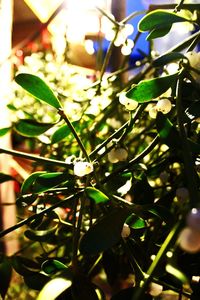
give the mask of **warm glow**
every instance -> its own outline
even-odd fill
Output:
[[[62,3],[65,0],[28,0],[24,0],[34,13],[39,19],[42,23],[45,23],[55,11]]]

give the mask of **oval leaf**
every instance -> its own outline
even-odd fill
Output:
[[[53,134],[51,138],[51,142],[52,144],[60,142],[62,140],[68,136],[71,132],[71,131],[68,126],[64,124],[65,125],[63,125],[56,130]]]
[[[1,128],[0,131],[0,137],[4,136],[5,135],[10,131],[11,127],[4,127],[6,128]]]
[[[47,276],[43,274],[39,273],[35,273],[31,275],[24,276],[24,281],[27,286],[32,289],[36,290],[40,290],[49,282],[50,278]],[[48,299],[47,297],[46,299]]]
[[[55,108],[58,109],[62,107],[59,101],[47,84],[40,78],[34,75],[25,73],[21,73],[15,77],[15,81],[23,88],[33,96],[39,100],[43,101]]]
[[[55,278],[51,280],[43,287],[43,288],[39,294],[37,298],[37,300],[54,300],[62,293],[71,285],[71,282],[63,278]]]
[[[154,60],[153,65],[155,67],[159,67],[165,65],[174,61],[175,61],[185,58],[185,57],[182,53],[176,52],[171,52],[164,55],[161,55],[161,56]]]
[[[35,180],[33,184],[34,184],[33,188],[33,192],[38,193],[46,191],[66,181],[69,177],[70,176],[66,173],[60,172],[51,172],[53,173],[49,173],[39,174]]]
[[[87,231],[83,237],[80,242],[80,251],[84,254],[97,254],[115,245],[119,241],[121,237],[121,233],[123,225],[126,219],[130,213],[130,209],[126,208],[122,208],[118,207],[120,208],[115,208],[112,212],[104,216],[99,220]]]
[[[9,260],[6,258],[4,258],[0,263],[0,279],[1,277],[0,286],[0,294],[2,298],[3,299],[4,299],[7,292],[7,290],[8,290],[12,275],[12,267]]]
[[[140,83],[136,85],[126,93],[126,96],[140,103],[148,102],[149,101],[156,98],[161,95],[165,92],[171,87],[172,87],[175,82],[177,78],[178,73],[175,73],[175,74],[157,78],[146,80],[141,81]]]
[[[109,201],[109,198],[102,192],[95,188],[91,187],[87,187],[85,190],[86,193],[90,199],[94,200],[94,201],[96,204],[105,202]]]
[[[171,29],[171,25],[166,25],[168,26],[159,26],[155,28],[151,31],[150,32],[146,38],[146,40],[148,40],[149,42],[149,40],[165,36]]]
[[[35,137],[42,134],[52,127],[54,124],[45,123],[41,123],[31,119],[22,119],[17,123],[15,124],[14,129],[20,134],[27,137]]]
[[[23,183],[21,187],[21,193],[24,194],[26,193],[35,181],[38,176],[47,172],[43,171],[37,171],[39,172],[35,172],[30,175]]]
[[[17,255],[12,257],[12,261],[11,262],[13,267],[18,274],[22,275],[22,276],[35,274],[35,273],[40,271],[40,267],[39,264],[34,261],[29,259],[25,257],[19,256],[18,257]]]
[[[139,31],[143,32],[152,30],[157,27],[160,26],[172,25],[173,23],[180,22],[186,22],[186,21],[190,22],[191,21],[187,19],[176,14],[175,13],[164,10],[154,10],[143,17],[138,24],[138,27]]]
[[[24,233],[25,236],[29,239],[35,241],[44,242],[48,242],[51,238],[55,236],[55,233],[57,229],[58,225],[55,225],[54,227],[47,230],[26,230]]]
[[[60,270],[67,269],[66,265],[61,262],[57,260],[51,259],[52,260],[47,260],[44,262],[43,263],[41,267],[42,271],[49,275],[55,274],[56,272]]]

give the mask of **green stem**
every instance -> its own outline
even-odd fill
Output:
[[[182,144],[182,151],[184,163],[184,168],[187,180],[191,206],[192,207],[200,206],[198,195],[197,178],[196,173],[194,167],[194,162],[192,157],[192,153],[187,138],[186,130],[184,124],[184,117],[182,105],[182,84],[184,76],[184,71],[182,71],[179,78],[177,82],[177,96],[176,100],[177,116],[177,121]]]
[[[6,149],[0,148],[0,154],[4,154],[3,153],[11,155],[18,157],[35,161],[42,163],[54,164],[55,165],[64,167],[68,167],[69,169],[69,164],[66,163],[61,161],[47,158],[42,157],[35,155],[22,152],[14,150],[8,149]]]
[[[50,207],[47,207],[49,208],[43,210],[39,213],[37,213],[25,219],[10,227],[0,232],[0,238],[1,238],[8,234],[29,223],[39,217],[50,212],[56,208],[65,206],[66,203],[70,200],[76,199],[78,197],[83,193],[83,190],[79,192],[70,196],[63,200],[56,203]]]
[[[114,45],[114,43],[117,37],[119,30],[120,27],[118,26],[116,30],[114,38],[111,42],[108,48],[103,64],[101,70],[100,77],[99,81],[100,79],[100,83],[99,87],[100,87],[103,76],[106,70],[106,68],[108,64],[109,60],[111,56]]]
[[[176,237],[179,230],[180,226],[182,222],[180,221],[178,221],[168,235],[165,240],[163,244],[157,254],[156,257],[150,266],[146,274],[148,274],[142,283],[142,286],[136,290],[136,293],[134,293],[132,300],[142,300],[145,292],[149,284],[152,280],[155,273],[161,261],[164,257],[170,246]]]
[[[70,129],[79,146],[87,161],[90,162],[90,159],[83,144],[76,131],[72,124],[69,120],[65,113],[64,113],[63,109],[59,109],[58,112],[61,117],[66,123]]]

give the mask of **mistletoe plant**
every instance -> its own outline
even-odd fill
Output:
[[[0,287],[1,297],[5,298],[11,277],[12,268],[23,277],[26,284],[31,289],[39,290],[37,300],[55,299],[92,300],[104,299],[109,296],[111,300],[126,299],[134,300],[153,299],[165,299],[166,295],[172,299],[199,299],[200,289],[199,282],[194,280],[199,276],[200,260],[200,210],[199,187],[199,155],[200,151],[199,138],[200,86],[200,54],[194,50],[200,38],[198,13],[195,19],[189,19],[178,12],[186,8],[192,12],[199,9],[200,5],[184,4],[182,0],[174,11],[167,9],[148,11],[138,24],[139,32],[149,32],[147,39],[151,40],[168,34],[175,22],[181,27],[184,22],[196,25],[197,31],[159,57],[154,55],[152,51],[135,67],[134,75],[125,84],[119,80],[120,75],[128,70],[123,66],[117,72],[107,75],[105,72],[113,47],[119,33],[128,21],[138,13],[132,15],[119,23],[105,14],[115,27],[115,34],[105,58],[99,79],[84,91],[84,99],[74,99],[80,109],[77,120],[72,121],[68,109],[67,100],[50,88],[44,80],[34,74],[20,73],[14,78],[17,83],[45,107],[49,106],[54,116],[54,123],[45,123],[37,121],[37,111],[25,119],[20,119],[12,124],[11,128],[0,129],[1,136],[11,130],[25,138],[36,140],[43,135],[49,138],[47,143],[37,143],[39,155],[0,148],[0,153],[5,153],[33,161],[33,171],[21,185],[21,190],[16,202],[21,220],[15,225],[1,232],[0,238],[17,229],[22,233],[22,248],[17,254],[10,257],[2,256],[0,267],[1,280]],[[9,175],[1,173],[0,181],[16,180]],[[106,96],[108,101],[104,107],[101,102]],[[174,73],[169,72],[172,64],[176,67]],[[94,114],[90,111],[91,106],[98,108]]]

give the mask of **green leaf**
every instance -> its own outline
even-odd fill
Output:
[[[71,131],[68,126],[64,124],[65,125],[63,125],[56,130],[53,134],[51,138],[51,142],[52,144],[60,142],[62,140],[68,136],[71,132]]]
[[[56,130],[53,134],[51,138],[51,142],[52,144],[57,143],[69,136],[71,133],[71,131],[69,127],[65,124],[63,125]],[[79,121],[76,121],[72,122],[72,124],[76,131],[80,126],[80,122]]]
[[[178,132],[168,118],[161,113],[158,113],[157,116],[156,121],[156,125],[158,133],[162,141],[168,146],[172,148],[175,148],[180,149],[181,144],[181,140]]]
[[[175,277],[183,283],[181,284],[187,284],[189,281],[185,274],[184,273],[173,266],[169,264],[166,265],[166,270],[167,272]]]
[[[191,21],[187,19],[176,14],[175,13],[164,10],[154,10],[146,15],[139,21],[138,26],[138,30],[142,32],[153,30],[155,28],[159,26],[164,26],[168,25],[169,26],[177,22],[183,22],[187,21],[189,22]]]
[[[39,264],[34,261],[29,259],[25,257],[19,256],[13,256],[11,262],[13,267],[17,273],[23,276],[27,275],[31,275],[35,273],[40,271],[40,269]]]
[[[31,275],[28,275],[24,276],[24,281],[27,286],[32,289],[40,291],[49,281],[50,279],[49,277],[43,274],[38,272],[39,273],[35,273]],[[47,299],[49,300],[48,297]]]
[[[7,174],[5,174],[1,172],[0,173],[0,183],[1,183],[12,180],[17,180],[15,178]]]
[[[38,176],[47,172],[43,171],[38,171],[33,173],[23,182],[23,183],[21,187],[21,193],[24,194],[27,192],[35,181]]]
[[[174,61],[175,61],[185,58],[185,57],[182,53],[178,52],[170,52],[170,53],[162,55],[156,59],[154,60],[153,65],[155,67],[159,67],[165,65]]]
[[[109,201],[109,198],[102,192],[95,188],[91,187],[87,187],[85,190],[85,191],[89,198],[90,198],[97,204]]]
[[[42,134],[52,127],[55,124],[45,123],[41,123],[31,119],[22,119],[17,123],[15,124],[14,129],[20,134],[27,137],[35,137]]]
[[[11,129],[11,127],[4,127],[6,128],[1,128],[0,131],[0,137],[1,137],[7,134]]]
[[[140,103],[148,102],[149,101],[156,98],[161,95],[165,92],[171,87],[173,86],[177,78],[178,73],[174,73],[176,74],[146,80],[141,81],[140,83],[136,85],[126,93],[126,96]]]
[[[36,300],[54,300],[62,293],[67,289],[70,287],[71,283],[72,282],[63,278],[54,278],[47,283],[40,292]]]
[[[80,242],[80,249],[81,253],[90,255],[93,254],[97,254],[113,246],[120,240],[121,236],[121,232],[125,221],[129,214],[131,213],[129,208],[125,207],[123,208],[120,207],[113,209],[113,211],[104,216],[100,219],[87,231],[83,237]]]
[[[136,229],[141,229],[146,227],[147,226],[145,220],[140,217],[139,217],[135,215],[131,215],[126,221],[126,222],[131,228]]]
[[[33,192],[38,193],[46,191],[64,182],[66,182],[67,179],[69,179],[69,175],[67,173],[59,172],[50,172],[52,173],[47,173],[39,174],[39,176],[37,176],[33,184]]]
[[[46,230],[29,230],[29,229],[24,232],[24,235],[29,239],[35,241],[44,242],[48,243],[49,240],[55,236],[55,233],[57,229],[58,225],[57,223],[54,227]]]
[[[67,266],[61,262],[57,260],[53,259],[49,259],[51,260],[47,260],[44,262],[43,263],[41,267],[42,271],[49,275],[55,274],[56,272],[60,270],[67,269]]]
[[[43,101],[55,108],[58,109],[62,107],[59,101],[47,84],[40,78],[34,75],[25,73],[21,73],[15,77],[15,81],[23,88],[33,96],[39,100]]]
[[[2,298],[3,299],[4,299],[10,284],[12,276],[12,267],[9,260],[7,258],[3,258],[3,259],[0,263],[0,279],[1,277],[0,284],[0,294]]]
[[[158,26],[151,31],[150,32],[146,38],[146,40],[148,40],[149,42],[149,40],[165,36],[171,29],[171,25],[164,25],[166,26],[162,25],[164,26]]]

